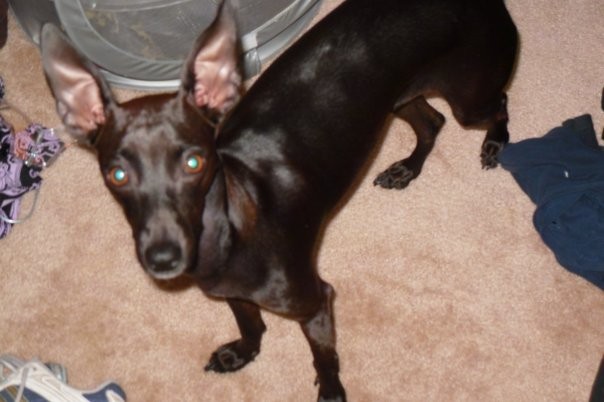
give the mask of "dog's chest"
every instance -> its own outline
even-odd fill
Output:
[[[200,286],[206,295],[213,297],[238,299],[252,302],[270,311],[277,313],[286,313],[289,308],[290,283],[286,275],[286,271],[281,263],[274,257],[269,256],[251,257],[249,253],[233,251],[218,274],[208,281],[200,280]]]

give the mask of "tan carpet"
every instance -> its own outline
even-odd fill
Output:
[[[374,175],[410,151],[415,141],[409,126],[393,121],[387,138],[355,195],[329,226],[319,255],[322,273],[337,289],[336,309],[342,377],[351,401],[586,401],[604,348],[604,292],[561,268],[532,227],[533,205],[505,170],[481,171],[478,155],[483,132],[462,130],[441,100],[431,102],[447,116],[447,123],[420,179],[403,192],[379,190],[371,185]],[[235,322],[225,304],[207,299],[194,286],[163,290],[146,277],[135,258],[130,231],[120,209],[103,185],[93,154],[72,147],[46,172],[39,206],[33,218],[0,242],[0,352],[58,361],[69,367],[72,385],[87,389],[110,377],[119,381],[133,402],[178,401],[307,401],[316,400],[311,354],[298,325],[265,313],[268,330],[258,359],[238,374],[224,375],[203,373],[202,368],[215,347],[237,336]],[[522,37],[518,67],[509,92],[510,128],[513,141],[544,134],[563,120],[586,112],[592,114],[598,133],[604,125],[604,114],[599,108],[604,76],[604,9],[601,0],[507,0]],[[58,125],[53,102],[43,79],[37,51],[11,19],[9,43],[0,53],[0,73],[7,82],[9,98],[46,126]],[[321,16],[341,1],[326,0]],[[13,114],[15,125],[23,126]]]

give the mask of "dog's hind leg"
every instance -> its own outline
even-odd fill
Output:
[[[507,96],[504,92],[500,100],[499,108],[489,125],[486,135],[481,148],[481,161],[482,167],[486,169],[494,168],[498,165],[497,156],[499,152],[509,141],[509,133],[507,127],[508,122],[507,101]]]
[[[480,157],[482,166],[485,169],[495,168],[498,164],[497,159],[498,152],[509,142],[509,133],[507,127],[508,122],[507,101],[507,96],[504,92],[500,92],[488,102],[476,102],[470,99],[453,99],[449,101],[456,119],[464,126],[485,126],[487,130],[484,140],[482,144]]]
[[[252,303],[244,301],[232,299],[227,299],[227,302],[234,314],[242,337],[238,340],[231,342],[220,347],[214,352],[205,368],[206,371],[212,371],[224,373],[238,370],[253,360],[260,350],[261,337],[267,328],[262,320],[259,307]]]
[[[331,286],[323,281],[320,308],[310,317],[300,321],[301,327],[310,345],[314,360],[314,364],[317,374],[317,382],[319,386],[319,401],[323,401],[342,402],[346,401],[346,396],[345,391],[339,379],[339,362],[337,353],[335,348],[336,340],[333,307],[333,301],[335,293]]]
[[[403,189],[415,178],[419,175],[426,159],[433,147],[437,136],[445,121],[444,116],[432,107],[423,96],[419,96],[411,101],[402,105],[395,107],[394,114],[409,123],[415,132],[417,141],[414,149],[409,157],[393,164],[383,172],[379,174],[374,181],[374,185],[378,185],[387,189]]]

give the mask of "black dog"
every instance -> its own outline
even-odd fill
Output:
[[[238,370],[257,356],[265,326],[261,318],[260,307],[298,321],[310,345],[318,377],[320,400],[345,401],[345,392],[339,380],[332,304],[335,292],[317,273],[316,258],[317,237],[327,217],[351,184],[377,142],[382,125],[392,112],[409,122],[417,133],[417,146],[410,157],[393,165],[376,179],[376,183],[385,188],[403,188],[418,174],[445,119],[424,100],[427,94],[443,96],[462,125],[482,124],[488,129],[482,149],[482,165],[495,167],[497,150],[508,141],[505,87],[513,68],[517,43],[517,32],[502,0],[348,0],[301,38],[272,65],[239,102],[240,75],[237,68],[238,42],[230,6],[223,6],[214,24],[200,36],[183,70],[181,90],[171,95],[151,95],[117,105],[95,66],[76,53],[56,28],[45,27],[42,34],[43,62],[48,81],[56,100],[58,111],[70,132],[95,150],[108,187],[123,208],[133,230],[139,260],[149,275],[162,280],[185,274],[193,276],[206,294],[225,299],[233,310],[242,338],[223,346],[212,355],[206,369],[222,372]]]

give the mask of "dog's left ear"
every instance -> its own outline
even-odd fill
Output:
[[[236,23],[233,9],[228,0],[224,0],[219,7],[217,16],[213,22],[197,39],[190,54],[185,63],[181,79],[181,90],[184,96],[190,97],[197,107],[208,110],[213,116],[221,117],[240,99],[242,78],[239,65],[241,55]]]
[[[51,24],[44,24],[41,33],[41,40],[42,62],[47,81],[55,99],[58,114],[69,133],[78,140],[88,144],[93,143],[99,128],[105,124],[108,110],[115,104],[110,89],[102,77],[98,68],[92,63],[78,53],[65,36],[57,27]]]

